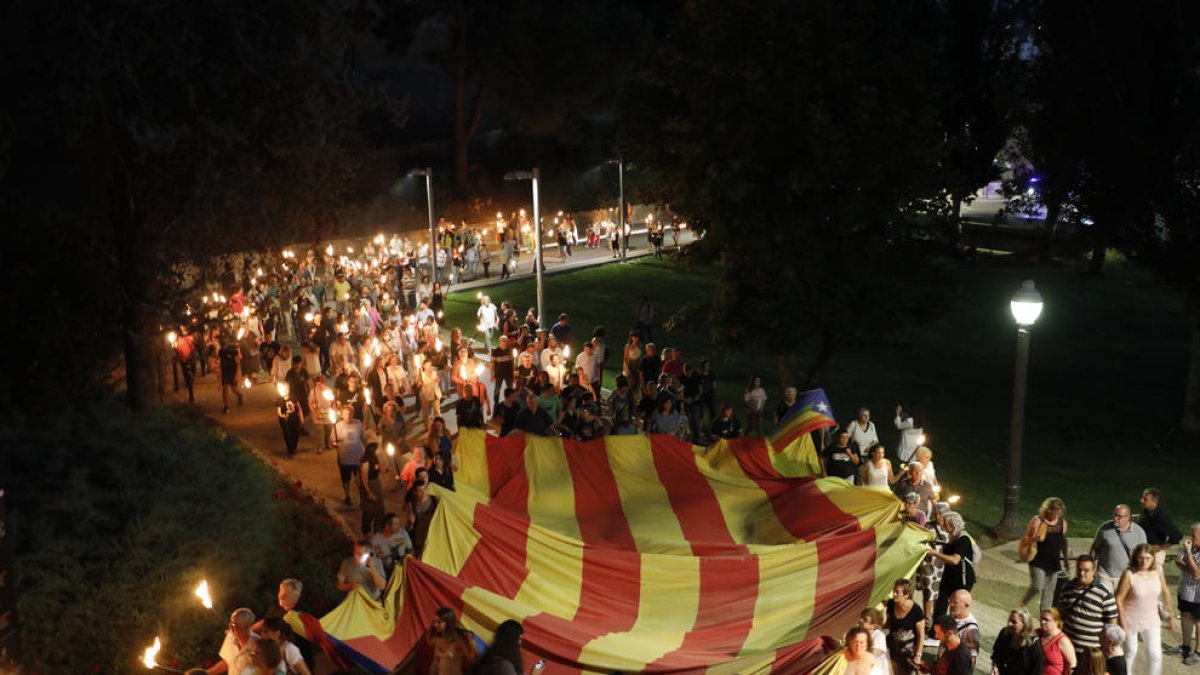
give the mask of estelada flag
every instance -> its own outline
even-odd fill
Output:
[[[839,479],[783,476],[761,457],[775,451],[759,438],[724,441],[706,449],[669,436],[611,436],[586,443],[517,434],[500,439],[477,430],[462,430],[456,448],[458,493],[436,489],[440,500],[422,560],[408,559],[401,584],[394,579],[382,603],[355,591],[320,623],[363,668],[382,673],[405,660],[405,672],[428,673],[414,652],[439,606],[453,607],[464,627],[489,640],[498,623],[511,618],[523,622],[526,666],[545,660],[545,674],[627,672],[741,674],[811,672],[827,654],[825,636],[839,636],[857,621],[860,611],[886,597],[896,579],[909,576],[924,555],[927,531],[899,520],[900,502],[885,489],[853,487]]]
[[[771,444],[776,448],[783,448],[792,443],[802,436],[824,427],[836,427],[837,424],[833,417],[833,411],[823,389],[813,389],[799,394],[796,401],[778,422],[770,437]]]

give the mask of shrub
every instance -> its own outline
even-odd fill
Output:
[[[305,604],[314,610],[334,597],[332,573],[348,545],[340,530],[313,502],[287,486],[234,437],[182,410],[161,410],[134,416],[113,400],[86,407],[68,407],[50,422],[8,417],[0,422],[0,479],[6,488],[24,656],[31,673],[129,672],[138,668],[141,652],[158,634],[164,641],[160,662],[190,665],[214,660],[230,610],[249,605],[258,614],[273,603],[278,580],[290,575],[306,580]],[[203,609],[192,593],[200,578],[207,578],[214,596],[214,610]]]

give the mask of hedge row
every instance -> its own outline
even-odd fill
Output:
[[[184,667],[213,661],[231,609],[248,605],[258,614],[273,603],[279,579],[292,576],[305,580],[305,605],[318,614],[338,600],[333,574],[348,545],[337,524],[296,486],[287,485],[237,440],[186,409],[166,409],[134,416],[113,400],[83,407],[69,406],[54,420],[34,422],[14,417],[0,419],[0,487],[6,489],[25,665],[34,673],[124,673],[138,670],[141,651],[159,634],[165,643],[159,661]],[[191,593],[200,578],[206,578],[213,590],[215,609],[205,611]]]

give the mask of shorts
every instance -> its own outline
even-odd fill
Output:
[[[339,462],[338,464],[341,481],[344,483],[349,483],[359,468],[358,465],[344,465]]]
[[[1190,615],[1194,618],[1200,618],[1200,602],[1190,602],[1182,598],[1177,596],[1178,610],[1181,613],[1185,613]]]
[[[236,370],[232,371],[229,371],[222,369],[221,374],[221,384],[224,386],[238,386],[236,378]]]

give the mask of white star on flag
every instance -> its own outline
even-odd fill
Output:
[[[828,410],[829,406],[823,402],[819,402],[815,407],[818,411],[824,412]]]

